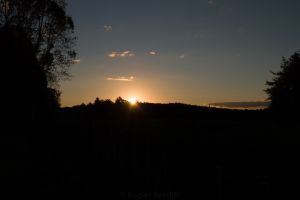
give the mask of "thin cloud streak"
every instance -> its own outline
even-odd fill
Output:
[[[134,77],[132,76],[128,77],[123,76],[119,77],[107,77],[106,80],[109,81],[119,81],[130,82],[134,81]]]
[[[134,53],[130,51],[126,51],[120,52],[114,51],[115,52],[111,52],[109,55],[108,53],[108,57],[112,58],[123,57],[123,58],[126,57],[134,57],[135,55]]]
[[[225,108],[240,109],[263,109],[269,107],[270,103],[271,102],[261,101],[254,101],[252,102],[225,102],[213,103],[209,104],[210,106],[217,107]]]
[[[104,25],[103,27],[106,32],[108,32],[112,31],[112,26],[110,25]]]
[[[181,59],[185,59],[185,54],[183,54],[178,57]]]
[[[76,60],[72,60],[73,65],[74,64],[77,64],[81,62],[81,60],[79,59],[74,59]]]
[[[158,54],[154,51],[150,51],[149,54],[152,55],[156,55]]]

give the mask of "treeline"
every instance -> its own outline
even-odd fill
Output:
[[[71,107],[65,107],[60,110],[59,118],[63,120],[95,120],[118,119],[191,119],[211,120],[242,119],[260,119],[265,118],[268,114],[268,110],[238,110],[219,108],[200,106],[191,105],[179,103],[172,103],[164,104],[156,103],[138,102],[134,105],[118,96],[114,103],[112,100],[102,100],[98,98],[92,103],[78,105]]]

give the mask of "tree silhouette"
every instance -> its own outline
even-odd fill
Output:
[[[70,18],[65,12],[66,5],[65,0],[0,0],[0,28],[7,27],[17,27],[23,31],[31,42],[33,47],[33,51],[37,59],[39,64],[43,69],[47,77],[48,85],[52,87],[57,86],[58,82],[60,79],[69,77],[68,68],[72,63],[76,57],[76,53],[73,49],[76,38],[73,36],[74,26],[71,16]]]
[[[97,96],[94,102],[94,106],[95,104],[96,106],[101,104],[102,102]]]
[[[268,95],[270,101],[271,99],[271,104],[270,108],[275,111],[292,113],[295,112],[299,112],[300,92],[299,93],[300,83],[300,78],[299,80],[300,74],[300,52],[296,52],[288,59],[283,57],[281,65],[281,71],[277,72],[271,72],[275,76],[272,81],[267,81],[267,86],[269,86],[265,91]]]
[[[121,97],[117,97],[115,101],[115,104],[121,105],[125,105],[129,104],[129,102]]]
[[[11,117],[23,115],[36,115],[45,111],[47,104],[48,93],[46,76],[43,70],[40,66],[35,56],[32,44],[29,39],[27,39],[25,34],[22,30],[15,27],[6,27],[0,29],[0,52],[1,72],[2,76],[0,80],[2,88],[2,96],[1,100],[4,105],[4,113]]]
[[[8,116],[20,116],[27,119],[30,114],[34,118],[41,116],[47,116],[50,110],[59,107],[60,93],[57,86],[60,79],[69,77],[68,68],[77,56],[73,49],[75,40],[76,39],[73,35],[74,26],[71,17],[67,16],[65,12],[66,0],[0,0],[0,53],[1,71],[2,75],[1,79],[2,93],[1,103],[5,107],[3,113]]]

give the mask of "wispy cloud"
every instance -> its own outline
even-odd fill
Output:
[[[71,61],[73,62],[71,63],[76,64],[81,62],[81,60],[80,59],[76,59]]]
[[[132,76],[128,77],[122,76],[118,77],[107,77],[106,80],[109,81],[121,81],[130,82],[134,81],[134,77]]]
[[[112,51],[109,55],[108,53],[108,57],[112,58],[123,57],[132,57],[136,55],[132,52],[130,51],[119,52],[115,51],[113,53]]]
[[[112,58],[115,58],[117,56],[117,52],[113,52],[108,55],[108,56]]]
[[[149,55],[157,55],[157,52],[155,51],[151,51],[150,50]]]
[[[254,101],[250,102],[224,102],[208,104],[211,106],[224,108],[239,109],[262,109],[267,108],[270,104],[270,102],[262,101]]]
[[[106,32],[108,32],[112,31],[113,27],[110,25],[104,25],[103,27]]]
[[[185,59],[185,54],[183,54],[178,57],[181,59]]]

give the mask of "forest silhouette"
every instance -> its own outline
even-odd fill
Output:
[[[133,106],[120,96],[115,101],[96,98],[92,103],[60,108],[60,92],[57,86],[60,79],[68,77],[68,68],[76,56],[73,46],[75,39],[72,32],[74,25],[72,19],[66,15],[64,1],[52,0],[5,1],[0,0],[0,52],[2,93],[1,98],[3,127],[0,135],[1,161],[0,173],[1,191],[11,195],[20,194],[25,195],[40,194],[44,197],[53,194],[62,193],[70,196],[81,194],[87,196],[92,195],[108,199],[252,199],[289,198],[298,194],[299,165],[297,161],[299,149],[299,120],[293,116],[299,112],[299,78],[300,56],[297,52],[287,59],[283,59],[280,72],[274,73],[274,79],[268,82],[266,91],[271,102],[270,108],[258,110],[245,110],[217,108],[174,103],[165,104],[140,102]],[[42,12],[45,19],[55,19],[48,30],[38,29]],[[61,37],[50,41],[46,39],[52,30]]]

